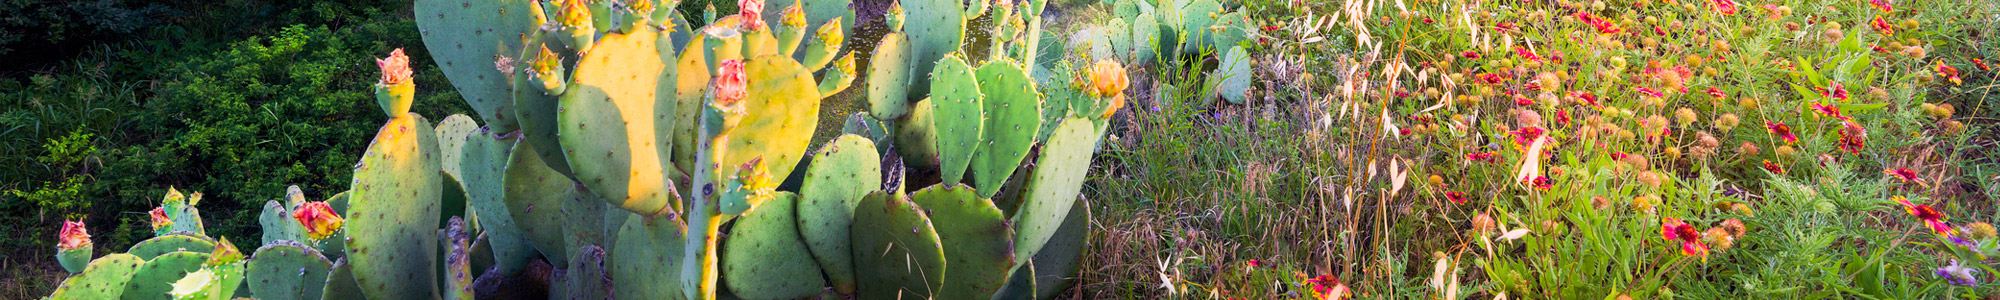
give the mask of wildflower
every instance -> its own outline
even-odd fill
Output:
[[[1633,205],[1638,209],[1644,211],[1651,212],[1656,204],[1660,202],[1658,195],[1649,194],[1645,195],[1637,196],[1633,198]]]
[[[1124,106],[1125,99],[1123,91],[1130,85],[1124,69],[1116,60],[1104,59],[1097,62],[1090,68],[1090,90],[1085,91],[1099,97],[1110,97],[1112,102],[1102,114],[1102,118],[1108,118]]]
[[[1540,127],[1529,126],[1508,132],[1514,136],[1514,142],[1519,145],[1528,145],[1528,143],[1542,136],[1547,131]]]
[[[1724,252],[1733,247],[1733,242],[1735,238],[1728,233],[1725,229],[1718,227],[1713,227],[1702,233],[1702,240],[1705,244],[1709,245],[1714,252]]]
[[[1635,177],[1636,180],[1645,185],[1652,188],[1656,188],[1660,187],[1664,180],[1658,173],[1649,170],[1639,172]]]
[[[1684,254],[1688,256],[1696,256],[1706,258],[1709,250],[1708,246],[1702,243],[1698,229],[1679,220],[1674,218],[1665,218],[1660,231],[1664,239],[1671,241],[1678,241],[1682,243],[1681,247]]]
[[[1497,163],[1496,153],[1491,152],[1475,152],[1477,153],[1465,154],[1466,159],[1477,162]]]
[[[1870,23],[1871,27],[1884,35],[1894,35],[1894,30],[1893,26],[1888,23],[1880,16],[1876,16]]]
[[[1567,110],[1559,110],[1556,115],[1558,124],[1561,126],[1568,126],[1572,120]]]
[[[1529,98],[1517,96],[1515,100],[1515,104],[1522,106],[1531,106],[1535,104],[1533,100]]]
[[[714,83],[715,93],[715,104],[727,107],[747,98],[747,78],[745,73],[743,60],[729,59],[718,63],[717,76]]]
[[[1733,219],[1727,219],[1720,223],[1718,227],[1724,230],[1729,235],[1733,237],[1739,238],[1746,233],[1747,229],[1745,225],[1741,220],[1732,218]]]
[[[1785,174],[1783,167],[1768,160],[1762,160],[1762,167],[1766,170],[1772,173],[1777,174]]]
[[[66,221],[63,224],[58,234],[58,243],[57,245],[59,250],[72,250],[93,245],[85,226],[81,221]]]
[[[1984,71],[1991,71],[1991,68],[1986,62],[1979,58],[1972,58],[1971,61],[1979,70]]]
[[[1893,11],[1893,7],[1889,0],[1870,0],[1869,4],[1884,13],[1890,13]]]
[[[1523,58],[1528,61],[1541,61],[1543,58],[1537,55],[1528,49],[1520,46],[1516,46],[1514,51]]]
[[[1726,94],[1717,88],[1711,87],[1704,91],[1711,96],[1717,99],[1721,99],[1726,98]]]
[[[1462,192],[1453,191],[1445,193],[1446,199],[1454,203],[1462,205],[1467,201],[1466,194]]]
[[[315,240],[326,239],[343,226],[345,220],[335,213],[331,207],[325,202],[307,202],[299,206],[298,210],[291,216],[300,223],[307,231],[308,237]]]
[[[1546,190],[1552,187],[1552,180],[1545,176],[1537,176],[1531,181],[1531,185],[1536,189],[1541,190]]]
[[[1822,114],[1845,121],[1850,119],[1844,115],[1843,115],[1837,106],[1830,105],[1819,103],[1814,103],[1810,105],[1814,110]]]
[[[1502,75],[1491,73],[1483,73],[1475,76],[1478,82],[1489,84],[1498,84],[1502,83],[1505,79]]]
[[[1973,276],[1978,272],[1976,269],[1963,266],[1958,260],[1953,259],[1950,265],[1936,269],[1935,274],[1947,280],[1950,284],[1966,286],[1973,286],[1977,284],[1977,279]]]
[[[1482,57],[1478,52],[1472,51],[1466,51],[1461,54],[1462,57],[1469,59],[1478,59]]]
[[[1822,95],[1828,97],[1839,99],[1843,102],[1849,101],[1850,99],[1849,93],[1844,89],[1843,85],[1837,82],[1833,82],[1831,85],[1830,90],[1823,90]]]
[[[148,213],[150,214],[152,221],[152,226],[155,231],[171,226],[173,223],[172,219],[167,215],[163,207],[157,207]]]
[[[1260,267],[1264,266],[1264,263],[1260,260],[1256,259],[1252,259],[1247,262],[1248,266],[1253,268]]]
[[[1960,77],[1959,71],[1955,68],[1940,61],[1934,68],[1938,74],[1938,76],[1942,76],[1947,78],[1947,80],[1957,85],[1962,85],[1962,80]]]
[[[1581,100],[1586,104],[1594,107],[1599,105],[1598,98],[1594,95],[1588,92],[1571,92],[1571,96]]]
[[[1899,180],[1903,183],[1909,183],[1914,182],[1922,186],[1928,187],[1927,186],[1916,172],[1907,168],[1898,168],[1896,169],[1884,170],[1884,173]]]
[[[1820,166],[1827,167],[1838,163],[1839,159],[1829,154],[1822,153],[1817,155],[1816,158],[1818,161]]]
[[[1738,152],[1746,156],[1755,156],[1760,152],[1760,148],[1753,143],[1749,142],[1743,142],[1739,147]]]
[[[764,27],[764,23],[761,17],[764,5],[764,0],[739,0],[739,10],[738,14],[742,19],[746,29],[754,31]]]
[[[1731,0],[1711,0],[1710,2],[1712,10],[1713,10],[1724,15],[1733,15],[1738,12],[1737,3]]]
[[[1773,134],[1784,140],[1789,144],[1795,143],[1797,142],[1797,138],[1788,126],[1780,122],[1775,122],[1767,120],[1766,125],[1767,129]]]
[[[1633,90],[1637,92],[1641,93],[1647,96],[1657,98],[1664,97],[1664,94],[1649,88],[1643,87],[1634,87]]]
[[[1976,222],[1964,226],[1966,235],[1971,238],[1984,240],[1996,237],[1996,229],[1992,224],[1985,222]]]
[[[1715,122],[1715,127],[1720,130],[1726,132],[1730,131],[1740,123],[1740,118],[1733,113],[1725,113],[1718,117]]]
[[[1614,34],[1623,32],[1623,29],[1616,27],[1616,25],[1607,20],[1591,15],[1591,14],[1579,11],[1573,14],[1574,17],[1598,30],[1602,34]]]
[[[1490,233],[1496,229],[1496,224],[1494,219],[1486,213],[1482,212],[1474,216],[1471,221],[1471,228],[1475,231],[1481,234]]]
[[[1906,212],[1923,220],[1928,228],[1941,235],[1956,232],[1956,229],[1950,226],[1945,220],[1948,217],[1937,211],[1929,205],[1920,205],[1911,203],[1905,198],[1901,196],[1895,196],[1891,198],[1902,206]]]
[[[1348,287],[1337,278],[1331,275],[1322,274],[1307,281],[1312,286],[1311,289],[1313,299],[1345,299],[1348,292]]]

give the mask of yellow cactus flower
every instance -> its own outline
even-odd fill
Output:
[[[1129,83],[1124,69],[1121,64],[1114,60],[1104,59],[1096,62],[1089,68],[1089,84],[1086,93],[1096,97],[1109,97],[1120,94],[1126,89]]]

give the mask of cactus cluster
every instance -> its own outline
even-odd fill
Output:
[[[1247,97],[1251,80],[1250,59],[1247,49],[1240,44],[1250,39],[1257,31],[1243,11],[1231,11],[1230,4],[1214,0],[1161,0],[1156,3],[1152,1],[1115,1],[1112,5],[1112,17],[1103,23],[1080,30],[1070,41],[1073,47],[1082,49],[1092,57],[1105,57],[1143,63],[1192,56],[1214,55],[1220,64],[1206,75],[1207,83],[1216,87],[1211,95],[1203,95],[1205,99],[1221,98],[1235,104],[1243,104]]]
[[[1075,270],[1088,215],[1079,193],[1108,117],[1123,105],[1124,69],[1108,59],[1109,69],[1080,71],[1038,64],[1064,51],[1038,51],[1041,1],[908,0],[880,18],[893,28],[871,54],[846,49],[845,3],[803,0],[773,11],[757,0],[743,0],[739,15],[702,15],[702,28],[690,28],[673,1],[620,0],[416,0],[415,13],[427,47],[479,118],[454,114],[435,123],[408,110],[413,100],[408,61],[398,51],[383,60],[377,100],[388,117],[356,165],[352,187],[316,202],[295,187],[264,206],[262,246],[246,257],[229,242],[204,236],[194,197],[172,192],[154,214],[157,237],[92,261],[87,233],[66,231],[57,256],[75,274],[50,299],[168,298],[375,299],[609,298],[613,295],[643,299],[788,299],[814,297],[861,299],[1023,299],[1055,297]],[[873,55],[867,85],[871,110],[847,116],[839,137],[808,150],[822,99],[849,88],[858,77],[853,55]],[[986,44],[967,43],[967,32],[980,32]],[[1035,77],[1030,72],[1082,74]]]

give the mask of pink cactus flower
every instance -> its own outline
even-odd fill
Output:
[[[409,58],[404,54],[403,49],[399,48],[391,52],[388,57],[376,60],[382,72],[381,78],[379,84],[385,86],[392,86],[410,83],[413,73],[409,65]]]
[[[307,230],[308,237],[315,240],[327,238],[343,226],[345,220],[335,212],[325,201],[303,203],[292,216],[296,220]]]
[[[87,231],[84,224],[80,221],[65,221],[62,226],[59,232],[59,241],[57,246],[61,250],[71,250],[89,246],[93,244]]]

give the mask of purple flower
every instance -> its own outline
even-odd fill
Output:
[[[1973,286],[1977,284],[1977,279],[1973,277],[1977,270],[1962,266],[1959,261],[1954,259],[1950,265],[1936,269],[1935,274],[1945,279],[1952,284],[1967,286]]]
[[[1954,232],[1946,234],[1947,239],[1954,244],[1965,247],[1972,248],[1976,251],[1977,244],[1970,240],[1964,238],[1959,234]]]

